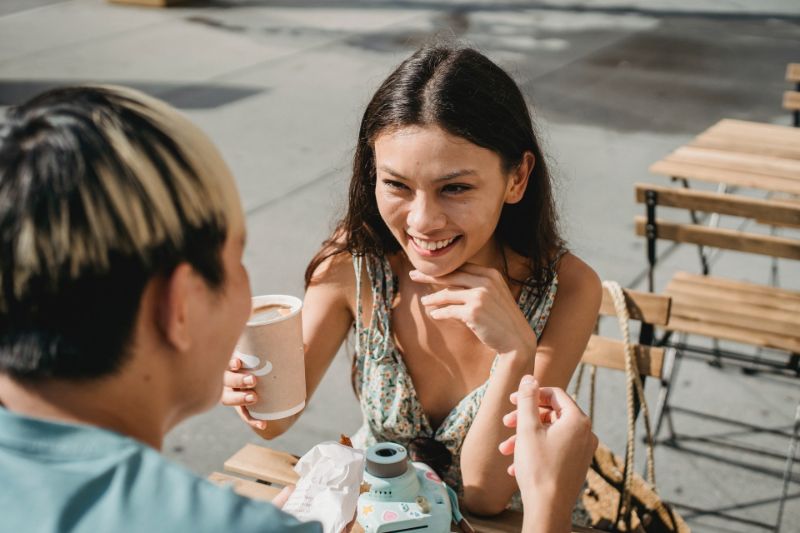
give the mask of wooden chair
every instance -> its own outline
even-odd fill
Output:
[[[669,389],[668,384],[664,381],[665,371],[665,348],[654,346],[654,326],[664,327],[668,323],[671,311],[671,297],[628,289],[624,289],[627,307],[631,320],[640,322],[639,341],[634,347],[637,358],[638,367],[643,377],[655,378],[662,382],[661,394],[653,417],[658,420],[666,402]],[[594,333],[590,338],[581,360],[581,364],[625,372],[625,353],[622,341],[602,336]],[[604,288],[598,322],[603,316],[616,317],[614,305],[609,292]],[[593,418],[593,406],[590,405],[589,417]]]
[[[800,292],[764,285],[678,271],[670,280],[664,292],[672,297],[672,311],[665,328],[668,332],[661,344],[677,349],[666,382],[674,382],[681,354],[685,351],[714,357],[717,362],[724,359],[766,367],[800,377]],[[645,204],[647,216],[636,218],[636,234],[646,237],[649,269],[649,290],[654,290],[653,272],[656,265],[656,241],[660,239],[787,259],[800,260],[800,241],[785,237],[660,220],[656,216],[657,205],[691,211],[700,211],[744,218],[772,226],[795,227],[800,224],[800,205],[795,201],[758,199],[684,189],[675,189],[643,184],[636,184],[636,202]],[[780,499],[776,530],[780,530],[783,510],[788,497],[788,487],[800,425],[800,404],[798,409],[783,475],[783,491]],[[756,356],[721,349],[717,346],[712,350],[686,343],[689,334],[731,341],[757,348]],[[785,362],[768,360],[759,357],[763,348],[784,351],[788,356]],[[672,440],[676,437],[669,413],[669,405],[667,400],[660,411],[661,418],[666,413]],[[670,333],[680,333],[684,340],[676,343],[669,340]],[[656,436],[660,427],[659,419],[656,423]]]
[[[783,107],[787,110],[791,111],[793,116],[793,125],[800,128],[800,63],[791,63],[787,65],[786,80],[796,85],[794,89],[784,92],[783,99]]]
[[[653,419],[659,419],[667,404],[670,387],[664,378],[669,372],[664,363],[675,358],[665,357],[666,352],[673,349],[653,346],[655,326],[663,327],[668,323],[671,310],[671,298],[667,296],[627,289],[623,289],[626,300],[626,305],[631,321],[640,323],[638,342],[633,346],[642,380],[645,385],[647,377],[659,380],[661,385]],[[584,372],[587,366],[591,367],[590,397],[594,397],[596,368],[601,368],[625,372],[626,368],[626,360],[625,347],[622,341],[595,334],[592,335],[584,352],[575,382],[575,396],[577,397]],[[612,317],[616,319],[616,313],[612,297],[608,290],[604,289],[598,320],[598,331],[600,322],[603,317]],[[583,497],[589,511],[592,498],[597,496],[589,492]],[[594,402],[590,401],[588,408],[590,418],[594,421]],[[610,503],[618,507],[617,513],[621,512],[620,501]],[[634,415],[638,415],[640,405],[634,404]],[[589,479],[597,478],[597,473],[590,472]],[[620,396],[620,408],[624,405]]]
[[[800,293],[776,287],[678,271],[663,291],[673,299],[671,316],[664,329],[670,331],[732,341],[762,349],[767,348],[788,352],[786,363],[719,349],[711,350],[682,343],[672,345],[682,351],[712,356],[718,361],[725,358],[765,366],[775,370],[787,370],[800,376]],[[646,237],[649,268],[649,288],[653,289],[653,275],[656,264],[656,243],[658,239],[762,255],[769,257],[800,260],[800,241],[785,237],[656,219],[656,207],[660,206],[739,217],[772,225],[800,225],[800,206],[796,202],[758,199],[716,193],[639,184],[635,187],[637,202],[646,204],[648,216],[636,218],[636,234]]]

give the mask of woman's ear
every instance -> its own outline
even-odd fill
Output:
[[[535,157],[532,152],[526,151],[523,155],[520,164],[514,169],[510,173],[505,199],[505,203],[513,204],[519,202],[523,197],[529,181],[529,177],[531,174],[535,165]]]

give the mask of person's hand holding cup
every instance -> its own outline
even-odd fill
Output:
[[[221,401],[224,405],[234,406],[242,419],[255,429],[264,430],[268,421],[286,418],[304,409],[306,399],[304,354],[301,317],[302,301],[292,296],[274,295],[253,297],[251,315],[240,338],[230,362],[229,369],[224,375],[224,388]]]

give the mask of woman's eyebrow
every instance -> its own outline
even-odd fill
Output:
[[[469,175],[477,175],[478,173],[472,169],[461,169],[446,174],[435,179],[434,182],[448,181]],[[391,168],[385,165],[382,165],[377,168],[399,179],[406,180],[409,179]]]

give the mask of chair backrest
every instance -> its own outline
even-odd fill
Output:
[[[660,206],[740,217],[768,225],[791,226],[800,225],[800,204],[790,201],[774,199],[765,200],[720,193],[663,187],[647,184],[636,184],[636,201],[648,205],[648,217],[636,217],[636,231],[638,235],[648,237],[649,241],[661,239],[788,259],[800,260],[800,241],[789,237],[768,235],[738,230],[706,226],[698,224],[669,221],[655,218],[655,207]],[[685,212],[681,218],[690,219],[689,214]]]
[[[671,298],[663,295],[624,289],[627,307],[631,320],[638,320],[644,325],[665,325],[669,320],[671,305]],[[599,367],[625,371],[625,355],[623,342],[595,334],[590,339],[581,362]],[[643,345],[636,343],[634,347],[641,374],[661,379],[663,368],[664,348]],[[608,291],[604,289],[600,313],[600,317],[605,316],[616,317],[613,301]]]
[[[784,92],[783,99],[783,108],[793,112],[794,121],[794,126],[800,126],[800,63],[791,63],[787,65],[786,76],[786,80],[795,84],[794,90],[791,90]]]

